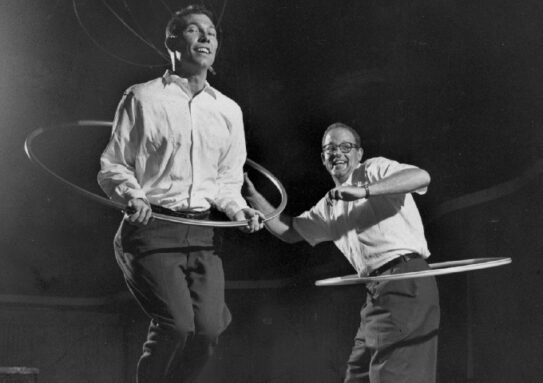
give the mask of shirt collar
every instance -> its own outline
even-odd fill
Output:
[[[351,173],[345,182],[344,182],[339,186],[351,186],[356,185],[359,180],[356,178],[360,178],[355,176],[355,173],[357,173],[361,167],[362,165],[360,162]],[[355,177],[355,178],[355,182],[353,184],[353,177]]]
[[[186,91],[188,88],[188,80],[174,73],[169,69],[163,75],[162,79],[164,86],[168,85],[173,83],[179,86],[182,90]],[[210,85],[206,80],[205,83],[204,88],[202,91],[210,94],[213,98],[217,99],[217,94],[214,88],[210,86]]]

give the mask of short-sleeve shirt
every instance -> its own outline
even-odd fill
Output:
[[[325,241],[333,241],[359,274],[363,276],[402,254],[417,253],[426,258],[430,255],[420,214],[411,193],[394,195],[378,196],[352,201],[335,201],[330,205],[324,197],[312,208],[293,219],[294,228],[312,246]],[[380,157],[367,160],[356,168],[349,178],[342,186],[352,185],[361,186],[366,182],[370,184],[387,177],[396,172],[416,167]],[[419,194],[425,194],[426,187],[415,191]]]

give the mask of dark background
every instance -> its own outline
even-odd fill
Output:
[[[536,382],[543,378],[537,355],[543,353],[543,337],[538,325],[543,318],[541,283],[541,172],[543,76],[543,5],[538,1],[377,0],[373,1],[275,0],[207,1],[220,18],[221,46],[211,84],[238,102],[244,112],[249,157],[267,168],[281,180],[288,192],[287,213],[298,214],[318,200],[333,185],[320,162],[320,139],[325,126],[340,120],[359,130],[367,157],[382,155],[428,169],[433,179],[428,195],[416,198],[426,224],[433,262],[492,256],[512,257],[511,266],[439,278],[443,315],[440,357],[441,382]],[[121,213],[83,197],[33,165],[23,151],[24,138],[37,128],[47,129],[32,145],[36,154],[48,167],[76,185],[100,194],[95,182],[99,156],[109,137],[108,127],[52,128],[74,120],[111,120],[124,88],[161,75],[168,66],[164,59],[126,27],[123,22],[162,52],[163,29],[170,12],[188,2],[134,0],[130,1],[7,0],[0,3],[0,190],[1,232],[0,284],[6,328],[19,321],[26,309],[51,311],[51,340],[42,342],[39,355],[70,348],[58,340],[56,315],[71,309],[74,323],[82,323],[77,307],[89,305],[93,314],[104,312],[114,315],[114,336],[122,376],[129,381],[146,320],[125,295],[124,283],[113,258],[111,243]],[[302,372],[323,365],[317,359],[333,351],[334,382],[348,353],[363,295],[359,288],[322,289],[311,286],[314,280],[353,272],[332,244],[286,246],[264,231],[250,236],[228,228],[224,261],[230,285],[229,298],[238,323],[224,337],[230,359],[229,381],[319,382],[314,376],[309,379]],[[24,340],[4,336],[5,345],[16,348],[0,363],[39,366],[44,363]],[[64,381],[57,371],[77,371],[77,381],[92,381],[87,370],[61,360],[42,368],[42,381]],[[306,358],[290,368],[293,373],[269,378],[288,363],[282,359],[289,349]],[[304,325],[295,347],[287,329]],[[270,319],[290,311],[288,324],[276,319],[272,335]],[[244,328],[254,332],[252,340],[237,344]],[[254,359],[271,349],[281,349],[265,362]],[[260,371],[241,379],[242,371]],[[254,286],[288,286],[255,290]],[[251,289],[234,288],[247,281]],[[303,342],[325,342],[321,348]],[[40,329],[41,318],[30,324]],[[86,354],[77,359],[89,363]],[[106,323],[102,317],[91,323]]]

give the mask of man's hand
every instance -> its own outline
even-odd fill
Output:
[[[263,228],[264,224],[263,222],[264,216],[260,211],[250,208],[243,208],[236,213],[233,218],[234,221],[241,221],[248,220],[248,225],[240,227],[240,230],[247,233],[252,233],[257,231]]]
[[[333,201],[337,200],[352,201],[364,198],[366,197],[366,192],[363,187],[353,186],[340,186],[342,187],[337,187],[329,191],[326,196],[327,201],[331,204]]]
[[[127,217],[127,221],[132,224],[139,225],[146,225],[151,217],[152,211],[150,206],[148,202],[140,198],[134,198],[128,202],[126,211]]]

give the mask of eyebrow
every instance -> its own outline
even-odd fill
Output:
[[[201,27],[211,29],[216,29],[215,25],[213,24],[208,24],[210,25],[204,24],[203,24],[196,22],[191,22],[186,24],[185,28],[187,28],[191,26]]]
[[[358,145],[356,143],[356,142],[347,141],[343,141],[337,144],[333,143],[328,143],[321,146],[324,146],[322,147],[331,145],[338,146],[344,144]]]

